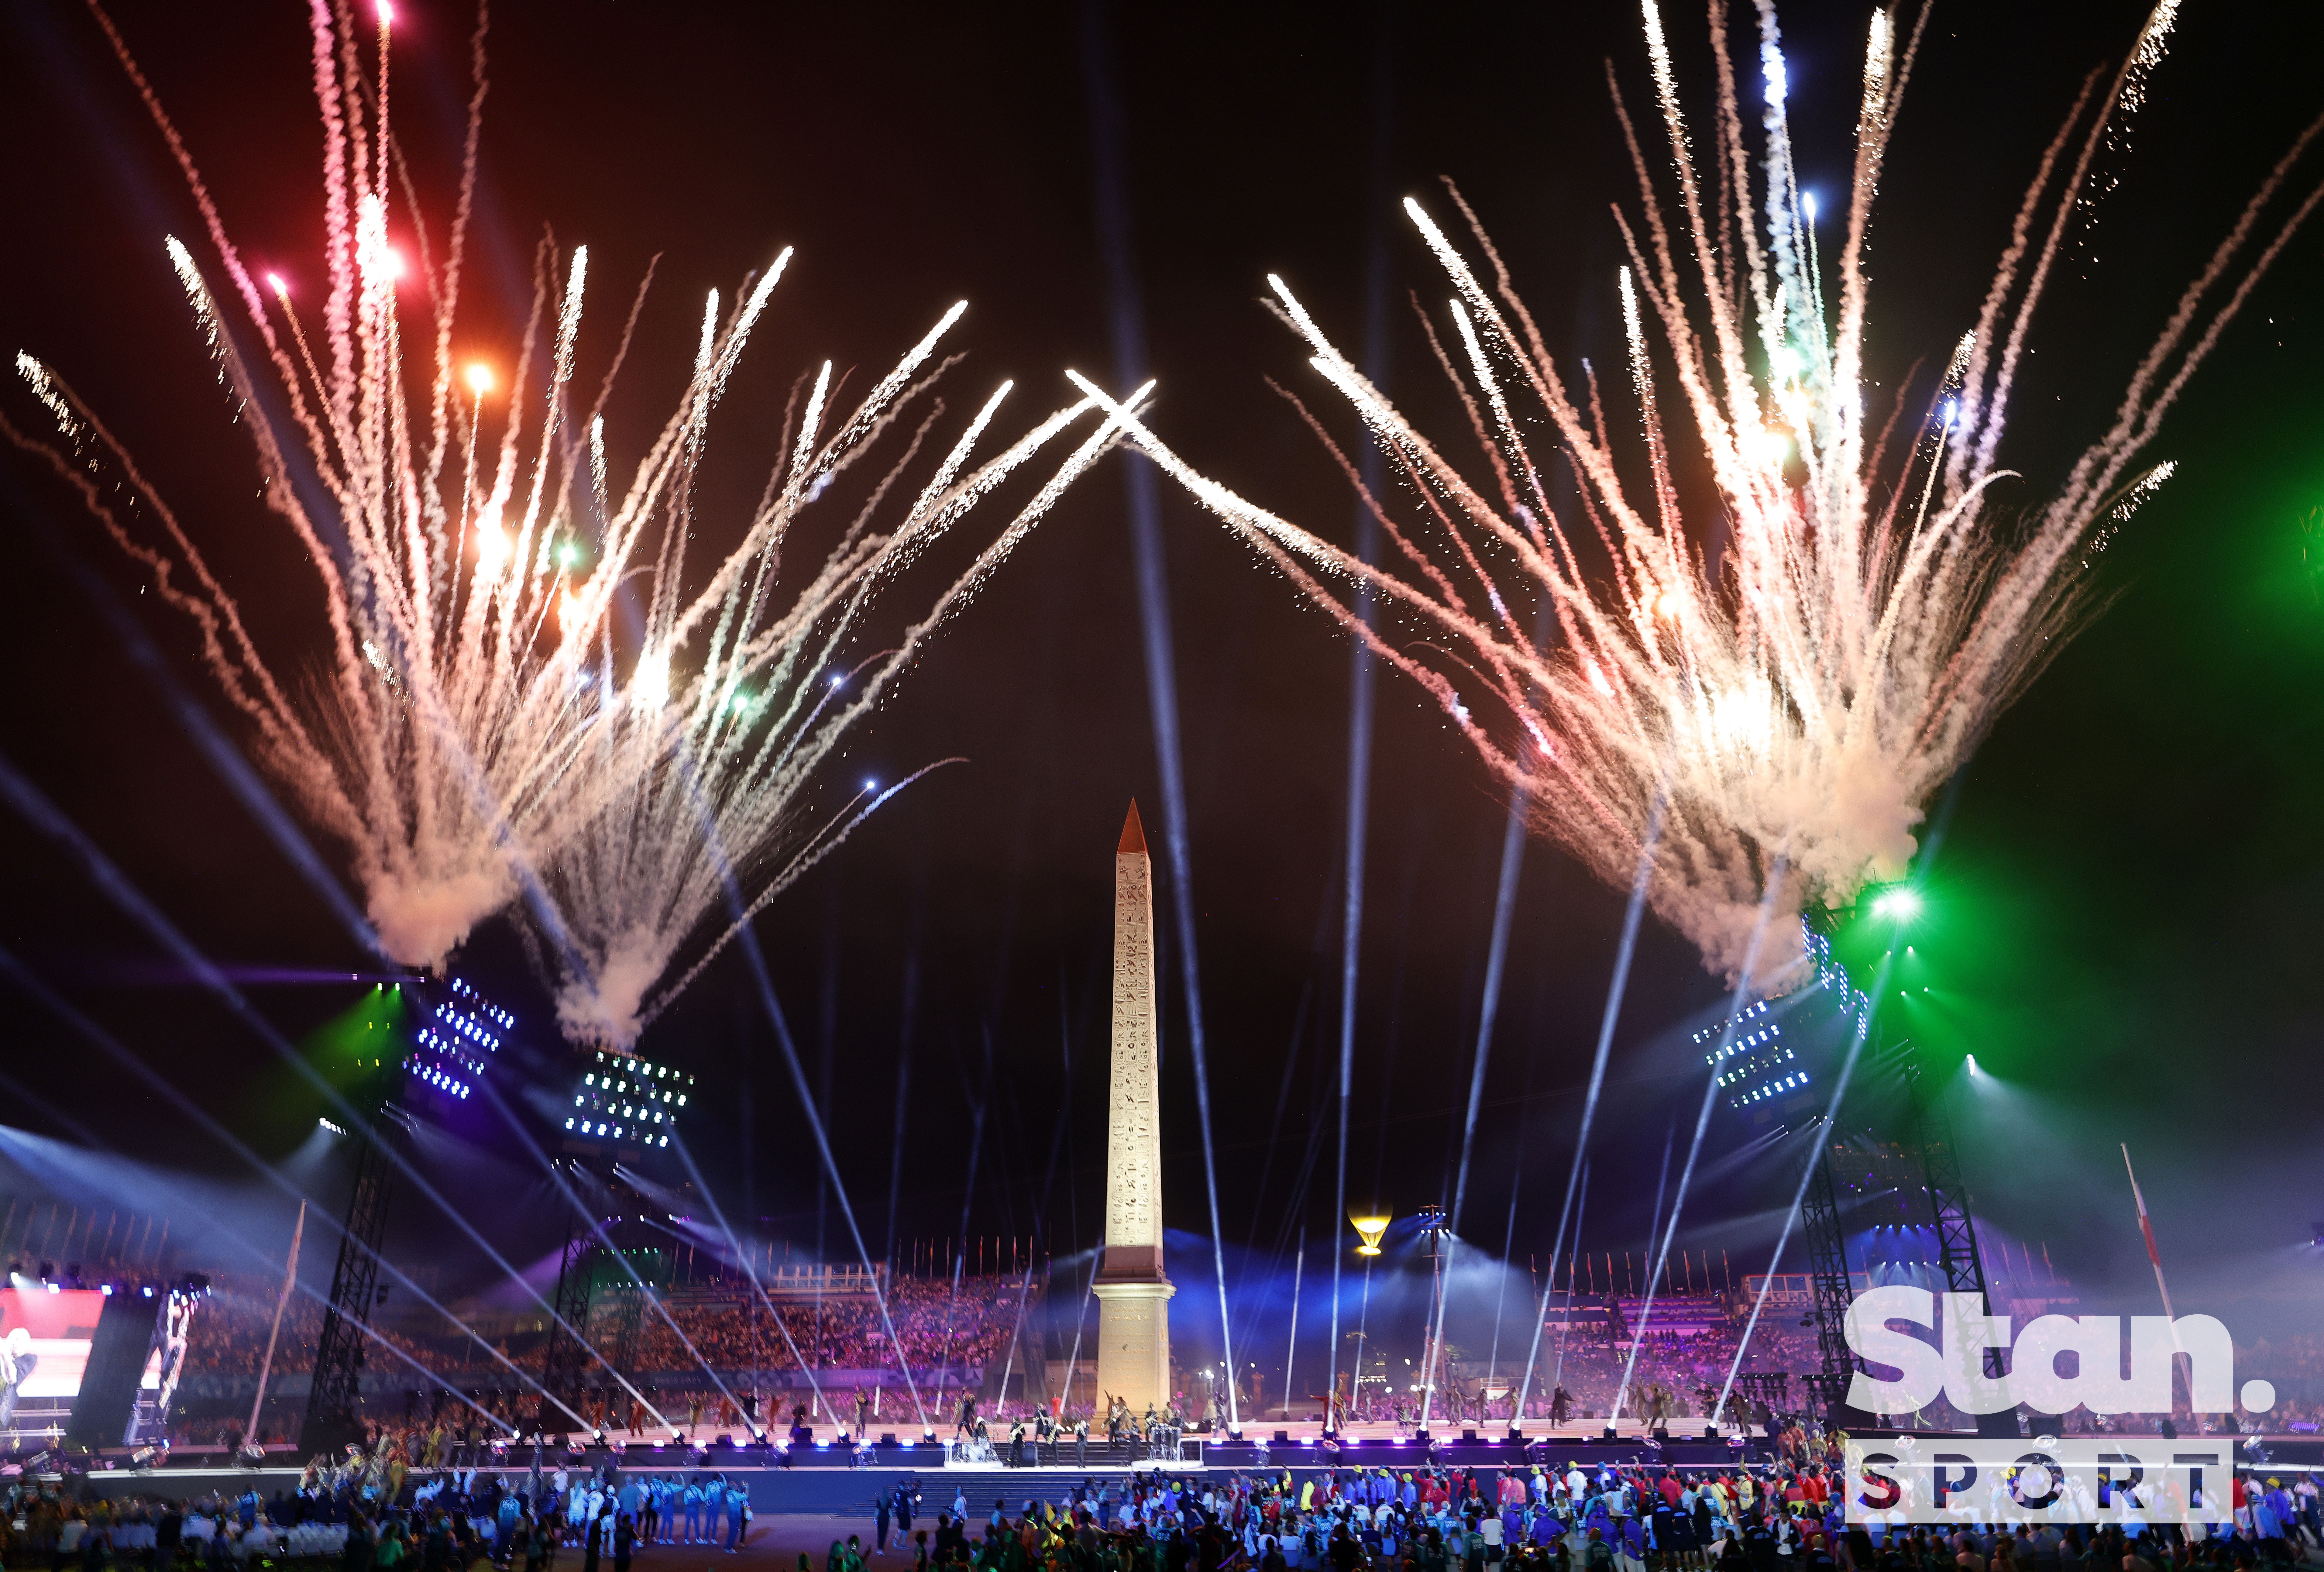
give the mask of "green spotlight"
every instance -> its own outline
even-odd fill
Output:
[[[1922,903],[1917,892],[1908,888],[1899,886],[1884,892],[1875,899],[1872,908],[1872,915],[1897,923],[1908,921],[1919,914]]]

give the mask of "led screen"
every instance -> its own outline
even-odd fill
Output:
[[[50,1291],[38,1284],[0,1289],[0,1430],[25,1428],[44,1429],[63,1420],[78,1393],[106,1296],[97,1290]]]

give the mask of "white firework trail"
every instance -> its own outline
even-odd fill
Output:
[[[2028,329],[2106,137],[2159,59],[2175,5],[2160,5],[2107,88],[2089,81],[2037,167],[1981,311],[1917,421],[1898,394],[1883,430],[1868,430],[1867,237],[1882,166],[1920,32],[1880,10],[1870,23],[1843,236],[1820,254],[1813,202],[1794,177],[1780,34],[1769,0],[1757,5],[1763,101],[1755,176],[1729,42],[1715,20],[1709,36],[1717,72],[1708,202],[1658,14],[1646,0],[1643,26],[1671,165],[1657,175],[1615,94],[1643,201],[1620,225],[1631,260],[1618,276],[1638,427],[1618,440],[1604,390],[1585,365],[1579,391],[1560,369],[1497,252],[1455,193],[1484,273],[1416,200],[1405,208],[1452,286],[1437,357],[1465,405],[1483,479],[1475,481],[1361,376],[1279,278],[1269,277],[1276,307],[1403,476],[1406,505],[1363,493],[1396,550],[1377,568],[1211,480],[1134,421],[1132,439],[1351,633],[1425,688],[1496,776],[1531,804],[1535,825],[1619,888],[1629,883],[1659,805],[1663,826],[1651,873],[1651,904],[1733,983],[1768,893],[1780,917],[1905,874],[1926,801],[2087,612],[2085,560],[2169,469],[2141,465],[2167,411],[2324,190],[2301,199],[2252,256],[2261,223],[2324,122],[2309,126],[2261,185],[2155,338],[2107,426],[2043,501],[1998,497],[1997,448]],[[1804,980],[1800,924],[1778,921],[1753,972],[1757,993]],[[1578,517],[1556,517],[1545,498],[1550,463],[1569,463],[1581,482]],[[1377,631],[1353,610],[1364,587],[1404,624]],[[1535,606],[1547,602],[1556,634],[1532,638]],[[1364,491],[1354,463],[1333,445],[1351,484]]]
[[[853,724],[873,711],[941,624],[976,590],[1073,480],[1120,438],[1119,420],[1102,421],[899,641],[846,670],[838,666],[877,591],[976,502],[1097,402],[1089,398],[1057,412],[999,456],[964,476],[967,458],[1010,389],[994,393],[894,527],[872,531],[877,495],[809,583],[779,612],[770,609],[772,572],[790,518],[833,473],[825,459],[847,430],[817,451],[809,442],[825,383],[819,379],[794,458],[746,547],[722,567],[719,596],[657,604],[622,702],[584,752],[624,785],[580,833],[564,837],[543,866],[550,910],[562,915],[563,935],[546,934],[566,962],[558,1010],[567,1036],[623,1048],[752,917],[908,781],[864,781],[853,799],[816,827],[800,822],[804,791]],[[680,978],[647,1002],[678,947],[738,883],[747,893],[718,938]],[[668,651],[693,647],[684,678],[674,676]]]
[[[571,386],[587,280],[588,252],[541,246],[533,314],[496,411],[497,374],[453,356],[484,82],[482,16],[458,199],[439,264],[387,117],[392,8],[380,5],[376,60],[365,73],[350,11],[312,6],[314,88],[324,126],[324,300],[312,338],[279,276],[253,277],[180,139],[108,16],[96,13],[180,163],[239,310],[232,320],[188,245],[166,244],[239,421],[256,447],[264,506],[285,524],[318,578],[326,655],[317,681],[285,681],[193,540],[122,445],[45,364],[20,354],[17,366],[65,438],[69,454],[5,433],[47,454],[172,606],[193,618],[219,687],[252,726],[263,761],[349,852],[382,950],[396,962],[438,970],[475,924],[519,900],[555,959],[562,1024],[577,1040],[626,1049],[641,1025],[641,1003],[729,878],[760,904],[860,820],[863,800],[818,828],[799,824],[813,772],[1121,427],[1104,421],[899,636],[871,626],[872,601],[990,493],[1096,404],[1084,396],[990,458],[976,454],[1010,388],[994,392],[906,506],[888,505],[940,421],[938,344],[966,309],[957,305],[849,411],[835,411],[825,363],[733,552],[691,578],[685,550],[701,525],[694,496],[711,416],[790,255],[784,250],[724,314],[712,291],[686,391],[617,490],[601,410],[578,404]],[[779,572],[795,525],[853,466],[879,465],[826,558],[795,588]],[[424,296],[423,333],[406,336],[406,300]],[[638,319],[634,307],[612,360],[618,371]],[[855,666],[856,681],[827,680],[834,661]]]

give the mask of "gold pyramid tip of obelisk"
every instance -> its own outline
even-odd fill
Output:
[[[1147,847],[1138,809],[1134,798],[1130,804],[1117,849],[1117,855],[1145,854]]]

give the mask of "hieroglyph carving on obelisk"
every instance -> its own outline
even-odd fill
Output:
[[[1164,1272],[1159,1171],[1158,1049],[1150,866],[1138,812],[1133,802],[1117,847],[1105,1240],[1101,1271],[1093,1288],[1101,1301],[1098,1382],[1102,1393],[1124,1398],[1134,1414],[1167,1408],[1170,1393],[1167,1302],[1175,1290]]]

